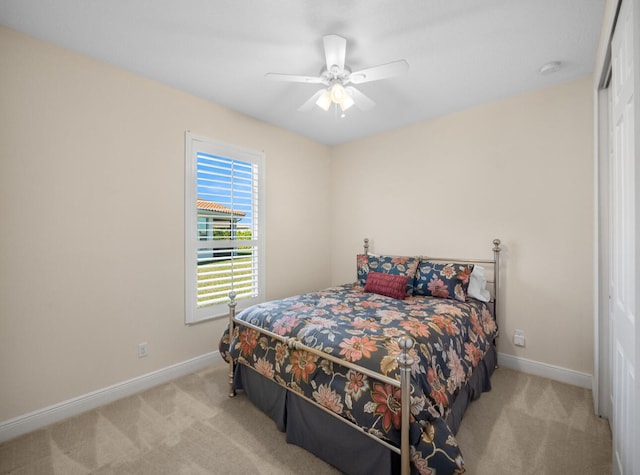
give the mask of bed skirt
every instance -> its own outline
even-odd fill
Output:
[[[386,475],[400,473],[400,456],[364,434],[324,412],[300,397],[243,365],[239,363],[236,367],[235,380],[236,388],[244,391],[253,404],[272,418],[280,431],[285,432],[287,442],[302,447],[343,472],[349,474]],[[490,378],[497,364],[497,354],[495,346],[491,346],[484,358],[475,369],[469,381],[458,393],[446,421],[453,433],[457,433],[465,411],[469,403],[491,388]]]

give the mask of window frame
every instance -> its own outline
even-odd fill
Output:
[[[185,324],[189,325],[205,321],[222,318],[228,316],[228,307],[226,302],[198,308],[197,298],[198,280],[198,268],[197,257],[199,248],[209,247],[204,245],[199,232],[198,215],[196,204],[197,192],[198,151],[234,160],[250,163],[257,167],[257,201],[258,205],[257,218],[258,239],[252,240],[257,250],[257,296],[249,298],[239,299],[237,307],[240,310],[265,300],[265,194],[265,157],[264,152],[238,146],[186,132],[185,137],[185,237],[184,247],[185,269]]]

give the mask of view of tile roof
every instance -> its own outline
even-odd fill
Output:
[[[244,212],[232,209],[220,204],[210,201],[200,199],[196,199],[196,205],[198,210],[203,210],[235,215],[238,216],[245,216]]]

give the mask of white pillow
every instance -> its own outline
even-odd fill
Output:
[[[487,282],[484,276],[484,268],[480,266],[475,265],[471,274],[469,284],[467,291],[468,296],[484,302],[490,302],[490,293],[486,286]]]

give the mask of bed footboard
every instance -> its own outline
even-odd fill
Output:
[[[337,417],[400,455],[401,459],[401,475],[410,475],[411,450],[409,437],[410,417],[411,369],[415,359],[409,354],[415,344],[414,340],[406,334],[399,337],[398,342],[400,353],[396,358],[398,362],[400,371],[400,381],[382,375],[374,372],[369,369],[339,358],[308,346],[293,338],[285,337],[256,326],[248,322],[236,320],[236,294],[232,290],[229,294],[229,334],[231,339],[236,324],[253,329],[262,334],[284,342],[289,348],[306,351],[324,359],[364,374],[377,380],[401,389],[401,444],[400,448],[393,446],[370,434],[358,426],[334,413],[323,406],[299,393],[295,393],[328,414]],[[235,364],[230,357],[229,370],[229,397],[234,397],[236,393],[234,380]],[[284,386],[288,390],[292,390],[286,386]]]

